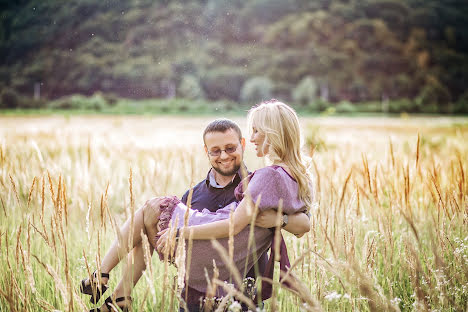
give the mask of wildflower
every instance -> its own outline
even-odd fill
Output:
[[[342,296],[343,295],[339,294],[335,291],[334,292],[327,294],[324,298],[329,301],[337,300],[341,298]]]
[[[394,305],[398,306],[399,304],[399,303],[403,300],[397,297],[394,298],[389,301]]]
[[[228,309],[229,311],[238,312],[242,311],[242,307],[240,303],[237,301],[233,301],[230,305]]]

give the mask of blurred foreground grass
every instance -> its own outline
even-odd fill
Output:
[[[313,309],[303,303],[308,295],[320,305],[314,308],[328,311],[464,311],[468,306],[468,187],[467,176],[468,142],[468,118],[419,118],[415,119],[371,118],[303,118],[302,123],[308,152],[313,154],[313,172],[316,178],[317,204],[312,212],[310,233],[300,239],[286,235],[291,260],[297,264],[294,270],[310,293],[298,296],[277,287],[274,302],[267,302],[266,310],[297,311]],[[181,195],[191,184],[204,178],[209,165],[203,153],[201,134],[210,118],[130,116],[55,116],[51,117],[0,117],[0,311],[82,311],[88,299],[78,293],[78,283],[87,273],[85,257],[93,269],[116,234],[111,225],[111,217],[120,225],[129,215],[132,207],[139,207],[149,197],[167,194]],[[166,267],[153,257],[153,275],[145,274],[134,292],[134,311],[177,308],[176,296],[169,290],[175,284],[161,286]],[[265,165],[251,153],[252,146],[248,145],[245,158],[250,171]],[[111,288],[115,286],[120,272],[116,269],[111,276]],[[240,117],[236,119],[245,130],[245,119]],[[170,276],[176,275],[176,269],[170,268]]]

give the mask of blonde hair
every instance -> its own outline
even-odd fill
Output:
[[[298,184],[299,190],[299,197],[305,204],[308,211],[312,206],[313,199],[312,184],[312,179],[309,170],[308,158],[301,153],[301,132],[298,117],[294,110],[286,104],[273,99],[268,101],[263,102],[251,109],[248,114],[249,128],[255,127],[260,132],[265,134],[264,146],[261,147],[263,151],[266,144],[269,148],[268,157],[273,163],[284,163],[288,168],[291,174]]]

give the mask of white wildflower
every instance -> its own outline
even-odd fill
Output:
[[[342,296],[343,295],[339,294],[335,291],[326,295],[325,296],[324,298],[329,301],[337,300],[341,298]]]
[[[399,303],[403,300],[397,297],[394,298],[390,300],[392,304],[398,306],[399,304]]]
[[[242,311],[242,307],[240,303],[237,301],[233,301],[230,305],[228,309],[228,311],[238,312]]]

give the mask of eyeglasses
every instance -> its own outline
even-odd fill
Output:
[[[227,153],[227,154],[231,154],[235,152],[236,152],[237,149],[239,145],[238,143],[236,146],[228,147],[225,149],[224,150],[220,149],[219,149],[208,151],[208,154],[213,157],[216,157],[221,155],[223,151]]]

